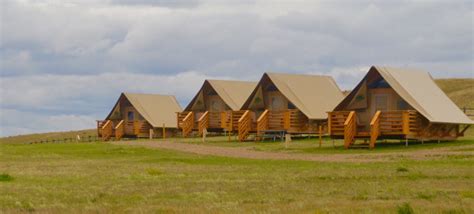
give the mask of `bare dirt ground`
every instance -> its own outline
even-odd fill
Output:
[[[208,155],[229,157],[255,159],[278,160],[298,160],[324,162],[382,162],[393,161],[401,158],[406,159],[422,160],[427,159],[437,159],[453,155],[474,156],[474,151],[455,151],[461,149],[474,148],[474,145],[470,145],[454,147],[447,147],[422,150],[415,150],[403,152],[392,152],[365,154],[311,154],[297,153],[275,152],[256,151],[246,147],[226,147],[170,142],[156,142],[118,141],[111,144],[120,145],[141,146],[151,148],[156,148],[173,150],[204,155]]]

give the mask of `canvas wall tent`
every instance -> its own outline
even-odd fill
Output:
[[[373,66],[366,75],[355,88],[329,115],[328,123],[330,135],[334,138],[344,138],[346,149],[354,144],[356,138],[370,138],[369,148],[373,148],[377,139],[395,138],[424,140],[437,139],[454,139],[462,135],[469,125],[474,124],[446,95],[436,84],[428,73],[415,70]]]
[[[146,137],[150,136],[150,130],[152,130],[152,135],[156,137],[163,135],[163,126],[165,129],[165,135],[169,136],[175,134],[177,130],[175,119],[175,113],[181,111],[181,108],[174,96],[166,95],[148,94],[122,93],[111,111],[104,121],[98,121],[97,126],[99,136],[106,140],[107,140],[113,137],[119,139],[124,136],[135,137]]]
[[[343,94],[333,79],[328,76],[273,73],[265,73],[260,80],[258,84],[244,104],[242,108],[244,112],[241,115],[237,120],[237,125],[233,128],[238,130],[240,141],[246,140],[250,133],[256,133],[257,138],[267,132],[296,133],[314,133],[318,132],[318,127],[327,121],[327,112],[333,109],[343,98]]]
[[[212,131],[222,131],[223,129],[222,118],[227,116],[227,112],[240,110],[244,102],[255,87],[256,82],[220,80],[205,80],[205,81],[199,91],[183,111],[177,114],[177,119],[178,127],[182,129],[183,136],[188,136],[194,130],[198,131],[198,135],[202,135],[204,129]]]

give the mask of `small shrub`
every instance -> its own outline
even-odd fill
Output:
[[[398,206],[397,211],[398,214],[414,214],[414,212],[413,208],[409,205],[410,204],[405,202],[404,204]]]
[[[147,172],[149,175],[155,176],[162,175],[163,173],[162,171],[155,169],[148,169]]]
[[[398,167],[397,170],[397,172],[408,172],[409,170],[407,168],[403,167]]]
[[[12,181],[13,179],[13,177],[8,174],[4,173],[0,174],[0,181],[9,182],[7,181]]]
[[[465,212],[463,210],[459,209],[450,209],[452,210],[448,210],[441,212],[444,214],[464,214]]]
[[[435,196],[430,194],[424,193],[418,193],[417,196],[418,198],[427,200],[431,201],[434,197]]]

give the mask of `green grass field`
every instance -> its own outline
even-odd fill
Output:
[[[26,144],[10,143],[0,144],[0,187],[0,209],[6,212],[128,212],[195,212],[199,213],[224,212],[335,213],[355,213],[395,213],[407,206],[417,213],[472,213],[474,209],[474,157],[472,153],[474,141],[467,140],[459,142],[448,142],[409,146],[394,145],[373,151],[353,150],[349,153],[377,153],[381,155],[388,151],[397,151],[405,149],[409,152],[425,151],[435,148],[449,148],[455,151],[465,151],[469,154],[450,154],[417,160],[400,157],[385,162],[351,163],[274,160],[259,160],[206,156],[159,149],[153,149],[97,143]],[[217,140],[205,143],[214,146],[249,146],[259,150],[296,153],[327,154],[344,152],[336,142],[336,149],[326,143],[321,150],[313,138],[292,143],[288,149],[278,142],[254,143],[227,143]],[[191,139],[186,143],[197,143],[198,139]]]

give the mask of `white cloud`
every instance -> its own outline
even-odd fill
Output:
[[[0,64],[1,87],[0,92],[2,111],[6,109],[30,113],[43,120],[55,115],[67,115],[97,117],[107,112],[120,92],[124,91],[175,94],[184,105],[206,77],[256,80],[264,71],[275,71],[295,73],[315,73],[332,75],[343,88],[350,89],[364,74],[371,65],[384,65],[421,68],[430,71],[434,77],[473,77],[474,64],[473,25],[473,6],[471,1],[294,1],[276,1],[252,0],[221,3],[213,0],[174,1],[84,0],[57,1],[53,0],[1,1]],[[24,128],[2,117],[3,134],[23,132]]]

